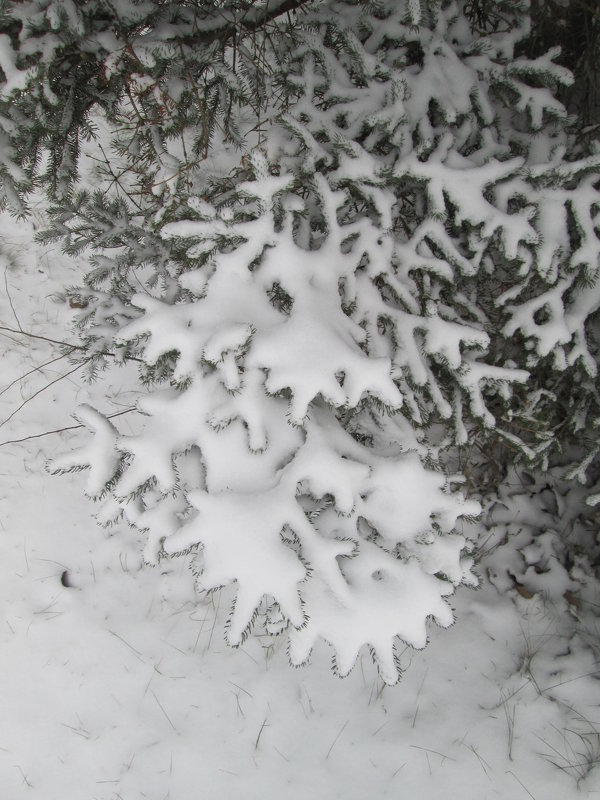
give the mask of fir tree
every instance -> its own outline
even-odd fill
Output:
[[[474,584],[469,542],[456,530],[458,518],[476,516],[480,506],[459,491],[458,462],[480,488],[501,479],[501,469],[516,459],[545,468],[560,461],[588,485],[596,479],[597,371],[600,152],[593,141],[573,149],[569,116],[557,96],[573,82],[556,49],[529,58],[522,54],[530,29],[526,5],[500,1],[491,14],[471,3],[407,0],[329,0],[319,3],[8,3],[5,11],[3,128],[5,201],[21,209],[23,192],[36,180],[48,185],[56,205],[48,236],[63,239],[67,249],[89,253],[90,272],[73,293],[82,305],[80,336],[96,370],[108,352],[142,361],[141,430],[127,437],[93,408],[80,409],[79,418],[94,434],[87,447],[54,461],[55,471],[90,467],[87,494],[100,500],[103,521],[125,520],[147,534],[147,562],[193,550],[199,590],[208,592],[235,581],[238,590],[226,637],[238,645],[258,620],[272,633],[288,631],[292,663],[304,663],[318,637],[332,644],[337,672],[347,674],[362,646],[370,647],[385,681],[397,680],[396,644],[425,645],[428,617],[447,627],[453,619],[446,597],[461,583]],[[58,80],[76,53],[87,54],[85,86]],[[99,158],[97,193],[78,185],[82,164]],[[113,130],[112,151],[95,130]]]

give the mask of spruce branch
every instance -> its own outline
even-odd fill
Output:
[[[231,20],[224,17],[222,26],[206,30],[197,30],[191,35],[176,37],[177,42],[187,46],[194,46],[200,44],[209,44],[217,41],[223,44],[240,34],[250,34],[258,31],[282,15],[286,15],[314,2],[314,0],[276,0],[266,3],[264,7],[250,16],[250,5],[242,17]]]
[[[397,637],[419,649],[426,644],[428,618],[447,628],[454,620],[447,598],[460,583],[473,585],[469,543],[455,530],[460,519],[472,521],[480,509],[475,498],[519,459],[545,466],[565,444],[592,453],[585,432],[600,417],[591,376],[597,363],[596,288],[581,280],[597,261],[598,160],[569,153],[569,121],[556,93],[571,80],[553,52],[529,59],[514,48],[528,24],[526,3],[465,4],[492,36],[470,32],[455,3],[427,3],[417,26],[417,2],[385,0],[380,3],[286,1],[242,3],[142,7],[135,23],[117,19],[118,46],[99,100],[119,138],[105,152],[99,192],[58,208],[52,233],[76,253],[91,248],[91,270],[84,279],[81,358],[91,359],[94,346],[136,352],[149,392],[139,401],[140,425],[134,434],[123,435],[93,408],[83,412],[91,436],[80,449],[57,459],[58,470],[90,468],[89,496],[109,499],[148,540],[143,555],[150,562],[195,552],[198,589],[209,592],[234,582],[236,594],[225,636],[235,647],[268,617],[280,616],[293,665],[304,664],[319,637],[335,649],[334,670],[347,676],[364,646],[370,648],[386,683],[398,680]],[[272,23],[301,8],[305,16],[293,32]],[[460,493],[457,460],[468,476],[471,500]],[[222,138],[227,153],[206,159]],[[248,152],[231,155],[240,142]]]

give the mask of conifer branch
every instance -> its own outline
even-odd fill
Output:
[[[239,33],[249,34],[254,33],[279,17],[315,2],[312,0],[268,0],[264,6],[251,16],[249,14],[249,7],[241,18],[232,20],[225,19],[223,25],[212,30],[203,31],[199,30],[187,36],[176,37],[175,41],[187,46],[193,46],[199,44],[208,44],[218,41],[225,43]]]
[[[126,16],[115,3],[108,49],[93,48],[84,66],[91,83],[66,88],[78,100],[65,122],[54,105],[41,127],[23,133],[24,165],[35,163],[25,151],[39,132],[47,146],[64,145],[66,196],[77,171],[76,148],[65,129],[94,103],[102,104],[115,138],[105,155],[98,190],[58,204],[51,238],[65,237],[68,252],[92,251],[80,303],[93,294],[75,350],[92,369],[105,363],[92,350],[104,345],[144,363],[139,377],[152,388],[141,400],[135,434],[121,434],[106,415],[84,405],[77,416],[91,433],[80,447],[55,459],[56,472],[89,468],[88,496],[112,499],[147,539],[143,558],[152,563],[190,551],[199,555],[198,586],[208,592],[234,582],[237,594],[225,627],[229,644],[240,645],[256,625],[290,636],[290,661],[301,666],[320,637],[334,647],[333,670],[346,676],[367,644],[386,684],[399,677],[398,638],[418,649],[426,645],[428,618],[447,628],[454,620],[447,596],[461,583],[475,585],[468,543],[456,530],[459,519],[473,519],[481,511],[474,494],[497,482],[517,459],[547,469],[565,448],[581,451],[580,465],[598,470],[598,455],[584,433],[600,425],[600,404],[593,388],[598,348],[596,328],[588,323],[600,304],[592,281],[600,250],[597,228],[599,163],[586,152],[570,152],[570,122],[558,94],[571,78],[554,51],[525,56],[530,12],[525,2],[420,3],[412,0],[346,1],[275,0],[259,4],[232,2],[132,5]],[[73,53],[50,45],[51,68],[58,74]],[[457,458],[469,476],[469,498],[460,493]],[[46,103],[29,83],[33,97],[27,120]],[[288,15],[302,8],[305,17],[296,30]],[[205,158],[225,139],[227,154]],[[55,168],[47,177],[60,188]],[[28,333],[4,327],[15,338]],[[64,164],[58,146],[54,166]]]

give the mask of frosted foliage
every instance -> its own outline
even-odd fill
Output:
[[[237,581],[237,595],[228,631],[228,640],[233,644],[239,643],[264,595],[273,597],[286,617],[294,626],[302,626],[304,619],[297,585],[305,578],[306,570],[295,554],[282,540],[282,532],[287,525],[300,529],[307,525],[304,515],[296,503],[288,496],[284,486],[277,486],[266,491],[243,494],[224,492],[213,494],[196,492],[190,494],[190,501],[199,514],[165,542],[165,551],[170,553],[186,549],[201,542],[203,546],[204,567],[198,582],[202,589],[218,588],[233,581]]]
[[[150,364],[171,352],[178,354],[173,376],[186,388],[159,390],[138,403],[146,419],[137,435],[119,436],[108,423],[94,431],[94,443],[55,466],[63,468],[94,463],[94,475],[114,473],[114,458],[124,458],[127,466],[109,487],[114,501],[131,523],[148,532],[147,560],[155,563],[163,556],[200,548],[203,560],[197,587],[209,591],[235,581],[238,591],[227,634],[229,643],[238,644],[248,632],[264,596],[275,602],[292,629],[304,632],[292,638],[291,653],[296,662],[318,635],[334,645],[339,672],[347,673],[363,644],[373,647],[386,680],[394,680],[393,643],[396,636],[417,647],[425,646],[425,621],[430,616],[446,627],[453,619],[445,598],[458,583],[472,580],[463,537],[451,536],[458,548],[442,545],[462,514],[478,514],[477,504],[449,491],[442,473],[427,471],[416,454],[397,450],[386,458],[348,434],[340,424],[336,409],[354,409],[371,400],[392,414],[403,406],[391,357],[372,357],[363,324],[342,311],[339,284],[355,278],[361,262],[360,236],[373,236],[369,226],[334,227],[336,206],[342,198],[323,184],[318,189],[330,208],[329,235],[318,249],[307,251],[297,246],[292,231],[296,204],[281,217],[283,204],[274,197],[286,183],[261,178],[244,186],[244,197],[259,200],[259,214],[251,221],[180,222],[164,227],[164,237],[190,238],[197,249],[220,229],[236,246],[216,252],[201,297],[174,305],[140,294],[131,300],[144,314],[119,331],[120,340],[141,339],[141,357]],[[176,458],[194,449],[203,463],[195,488],[186,485]],[[460,349],[431,326],[431,351],[445,352],[460,364]],[[339,523],[321,531],[319,520],[327,509],[335,510]],[[277,309],[272,296],[274,285],[291,300],[285,310]],[[353,252],[342,252],[349,232],[354,235]],[[484,344],[467,331],[460,340]],[[81,418],[93,431],[95,419]],[[248,270],[249,251],[255,264]],[[381,620],[374,629],[367,620]]]
[[[336,597],[318,574],[306,587],[306,602],[308,614],[313,609],[317,612],[308,621],[305,627],[292,633],[290,639],[290,656],[293,664],[301,664],[307,659],[318,635],[331,643],[335,649],[334,666],[341,676],[347,674],[354,665],[358,648],[364,643],[369,644],[384,680],[393,683],[398,678],[393,643],[395,634],[416,648],[423,648],[427,641],[425,619],[431,615],[440,626],[447,627],[453,623],[453,615],[444,597],[453,591],[452,585],[425,573],[417,561],[399,561],[367,541],[361,544],[360,557],[345,560],[342,568],[347,589],[343,598]]]
[[[599,157],[567,158],[567,116],[554,91],[572,81],[551,52],[532,61],[514,54],[527,29],[521,6],[506,10],[501,31],[474,34],[461,3],[408,0],[359,3],[329,0],[305,6],[291,38],[272,30],[269,52],[281,106],[263,109],[268,135],[247,123],[243,155],[223,151],[223,164],[209,160],[178,183],[182,148],[157,133],[153,168],[160,179],[144,195],[155,243],[149,248],[144,232],[130,242],[126,210],[93,202],[104,226],[111,218],[131,256],[118,264],[110,236],[95,255],[98,270],[85,292],[90,304],[80,324],[90,346],[136,356],[153,388],[139,401],[136,434],[125,435],[89,409],[80,418],[92,433],[92,443],[54,463],[57,470],[91,468],[88,492],[104,499],[100,517],[107,522],[122,517],[147,535],[145,558],[152,563],[192,550],[200,592],[235,583],[237,594],[226,635],[230,644],[240,644],[255,625],[280,616],[293,664],[304,663],[319,638],[332,645],[336,671],[347,675],[362,647],[370,648],[386,682],[397,680],[396,649],[400,641],[421,649],[426,643],[428,618],[445,627],[453,623],[448,598],[459,584],[474,584],[469,542],[459,533],[462,518],[477,516],[480,506],[455,489],[461,476],[443,474],[459,447],[485,453],[488,442],[503,443],[526,460],[541,463],[555,443],[551,424],[565,416],[554,384],[596,374],[592,319],[600,306]],[[159,78],[176,98],[185,77],[170,41],[160,52],[174,67]],[[159,54],[154,28],[135,53],[153,76]],[[223,86],[243,82],[227,60],[221,63]],[[71,219],[60,230],[72,242],[78,230]],[[7,61],[11,81],[23,79]],[[142,13],[134,3],[123,14]],[[586,423],[587,405],[576,417]]]
[[[305,660],[319,635],[334,646],[336,669],[346,675],[364,644],[374,649],[384,679],[394,682],[397,677],[393,656],[395,636],[418,648],[426,645],[426,620],[430,615],[443,627],[452,623],[452,613],[444,598],[461,582],[473,583],[470,560],[464,557],[465,539],[459,535],[445,536],[462,514],[478,514],[478,504],[447,492],[443,476],[425,470],[414,453],[380,459],[342,430],[328,406],[317,402],[302,434],[288,425],[288,452],[282,462],[280,444],[275,462],[268,452],[249,454],[245,429],[214,433],[204,409],[189,417],[174,399],[170,415],[157,404],[143,435],[119,438],[118,449],[136,457],[129,471],[141,482],[147,481],[147,470],[136,469],[137,460],[156,465],[156,479],[160,489],[146,492],[143,500],[118,497],[133,481],[117,484],[113,492],[130,522],[148,533],[147,559],[155,564],[159,557],[201,547],[202,569],[197,582],[200,590],[217,589],[235,580],[238,590],[226,638],[236,645],[246,636],[264,596],[271,598],[291,625],[290,655],[294,664]],[[175,462],[168,470],[165,459],[170,446],[174,451],[189,446],[189,439],[179,439],[176,419],[184,419],[206,461],[206,475],[200,481],[206,488],[186,492],[188,508],[162,493],[183,488],[175,483]],[[95,471],[110,467],[115,441],[108,429],[97,428],[93,447],[86,447],[59,466],[94,464]],[[226,465],[227,486],[217,483],[211,469],[217,447]],[[188,411],[198,407],[202,392],[191,388],[179,397],[189,399]],[[214,384],[207,380],[203,385],[205,403],[216,402]],[[307,501],[324,510],[315,516],[305,513]],[[400,559],[395,549],[409,547]],[[215,451],[204,442],[213,436]],[[147,442],[147,450],[140,451],[138,442]]]
[[[52,463],[53,469],[58,472],[62,472],[89,467],[89,472],[86,484],[86,493],[91,497],[95,498],[105,493],[106,487],[112,483],[118,472],[121,457],[116,447],[118,436],[118,431],[112,424],[94,409],[89,406],[83,405],[78,408],[76,419],[96,435],[81,450],[63,455],[54,459]]]

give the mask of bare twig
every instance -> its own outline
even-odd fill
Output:
[[[4,421],[0,422],[0,427],[2,427],[6,424],[28,403],[41,393],[52,386],[75,372],[91,360],[91,356],[83,362],[77,365],[71,370],[61,375],[48,383],[35,392],[29,397],[24,400]]]
[[[285,761],[289,763],[290,761],[290,759],[285,756],[278,748],[273,745],[273,746],[275,750]]]
[[[255,742],[255,750],[257,750],[260,739],[263,731],[265,727],[268,727],[267,721],[268,717],[265,717],[265,719],[262,724]]]
[[[516,704],[513,704],[512,710],[509,709],[508,702],[509,701],[505,700],[503,706],[507,724],[508,732],[508,756],[510,761],[513,761],[513,756],[512,752],[513,748],[516,710]]]
[[[475,755],[479,762],[486,776],[487,776],[490,781],[491,779],[487,768],[491,769],[489,763],[481,756],[473,745],[468,744],[463,741],[461,744],[471,751]]]
[[[140,212],[143,209],[123,187],[120,182],[120,176],[115,173],[113,169],[110,161],[106,154],[104,149],[100,143],[97,143],[103,155],[105,164],[115,184],[136,207]],[[137,109],[134,104],[135,111],[137,111]]]
[[[23,782],[30,788],[32,788],[32,784],[31,784],[23,770],[20,766],[21,765],[15,765],[15,766],[20,772],[23,778]]]
[[[61,725],[67,728],[73,732],[77,735],[83,738],[87,739],[91,738],[89,732],[84,730],[80,728],[76,728],[72,726],[65,723],[61,723]]]
[[[70,352],[65,355],[67,355],[76,350],[85,352],[89,349],[86,345],[81,345],[54,339],[22,330],[13,329],[8,326],[0,326],[0,332],[4,331],[9,333],[26,336],[26,337],[41,340],[50,343],[70,348]],[[99,351],[88,358],[89,361],[94,355],[99,356],[104,356],[117,358],[117,354],[107,351]],[[143,360],[134,356],[127,356],[127,360],[136,361],[142,363]]]
[[[253,695],[245,689],[237,684],[230,680],[229,683],[238,689],[246,694],[252,699],[253,699]]]
[[[17,439],[0,442],[0,447],[12,444],[19,444],[31,440],[62,432],[83,428],[86,426],[80,423],[75,425],[65,427],[51,430]],[[137,410],[137,407],[131,407],[109,415],[106,415],[106,419],[110,419]]]
[[[8,281],[8,277],[5,269],[4,277],[5,287],[8,300],[19,329],[21,331],[23,330],[12,301],[12,299],[9,288]]]
[[[143,654],[135,648],[121,636],[110,629],[108,632],[113,636],[118,639],[123,643],[141,660],[143,660]]]
[[[532,794],[517,776],[515,773],[508,769],[507,773],[512,775],[532,799],[532,800],[536,800],[536,798]]]
[[[347,720],[342,727],[333,741],[328,751],[326,757],[326,761],[329,757],[331,752],[332,752],[333,748],[343,732],[349,722],[349,720]]]
[[[48,366],[57,361],[61,360],[65,358],[70,354],[64,353],[45,362],[38,366],[36,366],[27,372],[11,381],[5,388],[0,391],[0,396],[7,392],[10,388],[27,377],[35,372],[39,371],[41,372],[43,368]]]
[[[174,731],[177,735],[179,732],[175,726],[162,705],[158,699],[155,693],[151,689],[151,694],[152,694],[156,702]]]
[[[435,754],[439,756],[443,759],[447,759],[451,761],[457,761],[454,758],[435,750],[428,748],[416,745],[411,745],[409,746],[415,749],[419,749],[425,751],[426,753],[430,753]]]
[[[586,677],[596,677],[600,675],[600,671],[596,670],[591,672],[580,675],[551,685],[543,688],[539,691],[542,693],[559,686],[579,680]]]
[[[39,335],[20,329],[15,329],[8,326],[0,326],[0,331],[4,331],[15,334],[27,336],[28,338],[32,338],[71,348],[73,350],[85,350],[86,348],[80,345],[76,345],[72,343],[62,341]]]

